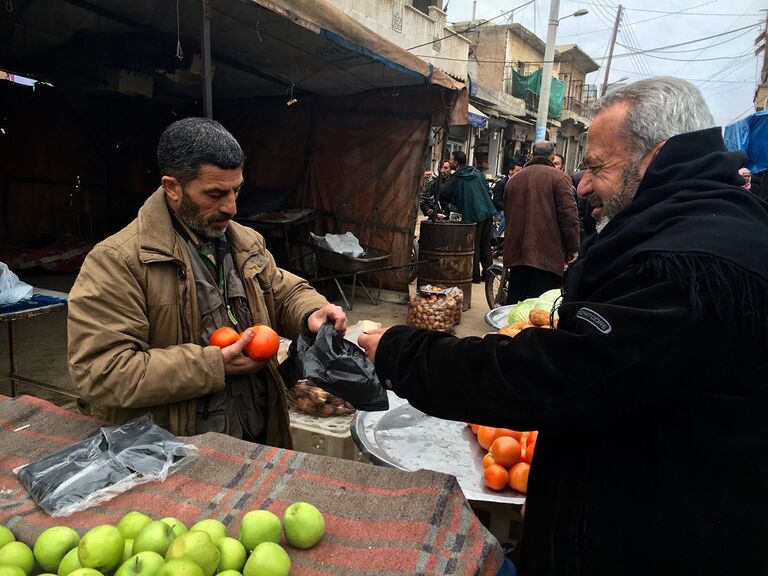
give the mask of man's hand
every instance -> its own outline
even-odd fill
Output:
[[[343,336],[347,328],[347,318],[345,313],[341,307],[332,304],[328,304],[314,312],[308,317],[308,327],[311,333],[317,333],[323,324],[330,321],[334,322],[334,328],[339,336]]]
[[[375,362],[376,351],[380,340],[383,335],[387,330],[387,328],[383,329],[377,329],[361,334],[358,339],[358,344],[365,352],[367,357],[373,362]]]
[[[577,260],[578,256],[578,252],[575,252],[568,255],[566,262],[567,266],[572,264]]]
[[[224,365],[224,370],[226,375],[238,375],[255,373],[259,371],[269,363],[254,360],[247,356],[243,353],[245,346],[253,339],[253,330],[248,328],[241,336],[237,342],[221,349]]]

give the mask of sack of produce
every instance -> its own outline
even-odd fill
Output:
[[[463,292],[460,288],[456,287],[449,287],[446,291],[456,302],[456,308],[454,316],[454,326],[459,325],[462,317],[463,304],[463,300],[464,296]]]
[[[380,384],[373,365],[360,348],[337,334],[333,327],[333,323],[328,322],[322,326],[316,335],[301,334],[291,345],[289,352],[289,359],[281,365],[281,372],[288,386],[302,380],[308,380],[325,391],[346,401],[356,409],[370,411],[387,410],[389,405],[386,392]]]
[[[292,406],[299,412],[309,415],[323,417],[348,415],[355,412],[355,408],[345,400],[337,396],[333,395],[319,387],[309,380],[299,380],[295,385],[288,390],[289,397],[292,401]]]
[[[457,305],[455,299],[443,289],[424,285],[410,300],[406,324],[412,327],[438,331],[451,332],[455,323],[455,318]]]

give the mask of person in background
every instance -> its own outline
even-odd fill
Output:
[[[751,171],[745,167],[741,167],[738,172],[741,177],[745,180],[745,183],[742,187],[747,190],[751,190]]]
[[[556,329],[528,328],[512,339],[498,334],[460,339],[444,333],[398,326],[361,335],[358,342],[375,363],[380,381],[419,410],[441,418],[520,430],[540,430],[529,478],[518,570],[519,576],[643,576],[647,575],[756,576],[766,574],[768,530],[768,271],[768,205],[743,189],[737,172],[746,156],[728,151],[699,90],[686,80],[666,77],[639,81],[606,94],[597,104],[586,142],[587,169],[578,190],[602,208],[607,224],[583,246],[581,256],[569,269]]]
[[[551,142],[541,141],[533,146],[533,156],[520,173],[508,182],[505,192],[505,205],[506,225],[504,245],[504,266],[508,268],[508,304],[513,304],[530,297],[535,297],[562,284],[564,266],[574,261],[578,253],[579,241],[578,217],[570,179],[553,165],[554,146]]]
[[[243,182],[243,151],[233,136],[218,122],[204,118],[185,118],[170,125],[160,137],[157,154],[162,185],[149,197],[132,223],[94,248],[86,258],[68,298],[68,368],[83,412],[117,425],[149,412],[156,423],[177,435],[189,436],[213,431],[256,442],[289,448],[291,444],[286,393],[275,360],[255,361],[242,352],[254,336],[250,326],[265,324],[292,340],[304,330],[315,334],[323,323],[331,321],[339,334],[347,330],[344,310],[329,303],[303,279],[277,267],[261,235],[232,221],[237,211],[236,201]],[[242,333],[237,342],[222,348],[208,345],[212,332],[226,325]]]
[[[492,221],[496,211],[491,200],[488,183],[483,175],[474,167],[467,165],[466,154],[462,151],[452,151],[450,159],[450,168],[455,171],[442,191],[441,198],[456,204],[463,217],[463,222],[476,222],[474,255],[473,260],[473,283],[479,283],[485,279],[485,271],[493,264],[491,250],[491,233]]]
[[[554,153],[552,160],[554,167],[561,171],[565,172],[565,161],[562,155],[558,153]]]
[[[497,246],[505,231],[506,223],[504,209],[504,193],[506,185],[511,178],[522,170],[523,166],[521,163],[513,163],[509,169],[507,174],[495,182],[491,188],[492,202],[497,212],[498,228],[494,223],[491,236],[491,242],[493,246]]]
[[[444,160],[440,165],[440,172],[430,180],[425,187],[424,192],[420,200],[420,208],[423,215],[432,218],[440,218],[445,216],[443,207],[440,201],[441,194],[451,175],[451,169],[449,160]]]

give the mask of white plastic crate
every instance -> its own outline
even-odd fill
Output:
[[[522,530],[521,506],[518,505],[496,502],[470,500],[469,504],[475,514],[481,522],[497,539],[503,546],[516,547],[520,541]]]
[[[324,417],[317,417],[304,414],[291,409],[289,410],[290,426],[294,450],[315,454],[363,462],[368,461],[358,449],[351,436],[350,427],[355,415]]]

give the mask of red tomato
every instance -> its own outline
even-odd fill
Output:
[[[265,361],[270,359],[277,354],[279,347],[279,336],[271,327],[264,325],[257,325],[252,328],[254,335],[252,339],[246,346],[244,352],[251,358],[258,361]]]
[[[525,447],[525,456],[521,459],[530,464],[532,461],[534,454],[536,442],[529,442]]]
[[[211,334],[209,341],[209,346],[215,346],[220,348],[224,348],[233,344],[239,340],[240,336],[237,331],[230,327],[220,327]]]
[[[513,489],[524,494],[527,493],[528,478],[530,469],[530,464],[523,462],[519,462],[510,469],[508,479],[509,486]]]

